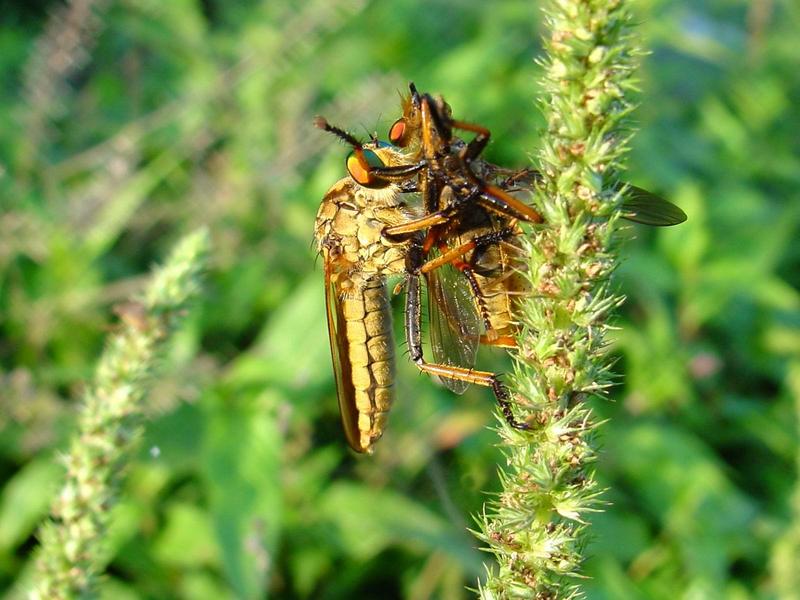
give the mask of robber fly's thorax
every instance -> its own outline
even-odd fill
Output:
[[[328,261],[346,265],[356,279],[380,274],[387,275],[404,273],[405,265],[405,256],[408,240],[391,239],[383,235],[385,228],[404,223],[418,214],[404,202],[399,187],[393,183],[381,188],[369,188],[356,183],[350,176],[339,181],[331,187],[323,199],[318,212],[315,225],[315,237],[318,249]],[[374,150],[388,167],[400,163],[404,158],[403,154],[394,149],[380,148]]]
[[[398,201],[400,194],[393,184],[390,189],[373,190],[364,188],[346,177],[333,186],[323,200],[317,215],[315,226],[315,237],[318,249],[328,260],[348,265],[354,270],[367,276],[378,274],[398,274],[403,272],[405,265],[405,247],[408,242],[389,239],[382,234],[386,227],[403,223],[414,215],[412,210]]]

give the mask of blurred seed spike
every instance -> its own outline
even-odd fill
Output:
[[[123,323],[121,330],[111,336],[98,364],[92,385],[86,389],[76,431],[63,461],[66,471],[62,488],[53,500],[50,519],[40,527],[38,535],[41,544],[37,556],[37,571],[29,597],[38,600],[95,597],[103,541],[107,533],[111,511],[117,502],[123,469],[132,460],[142,428],[144,402],[165,345],[185,314],[185,307],[198,295],[209,248],[209,236],[207,230],[200,230],[185,237],[177,244],[164,266],[156,270],[141,299],[118,307]]]
[[[68,79],[87,64],[94,45],[103,25],[103,14],[108,4],[108,0],[73,0],[53,10],[42,34],[34,45],[34,49],[24,69],[23,77],[24,99],[27,110],[24,123],[27,134],[22,139],[26,140],[26,166],[31,167],[39,148],[48,136],[48,121],[60,117],[66,108],[62,98],[68,95],[69,88]]]

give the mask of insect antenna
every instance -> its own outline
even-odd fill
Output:
[[[316,116],[313,122],[316,127],[334,135],[349,145],[356,149],[361,149],[363,144],[352,135],[346,131],[329,123],[323,116]]]

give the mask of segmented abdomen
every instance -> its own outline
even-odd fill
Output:
[[[345,333],[348,343],[348,356],[352,371],[353,398],[357,416],[357,426],[360,438],[360,446],[366,450],[382,435],[393,399],[394,367],[394,350],[389,299],[385,282],[382,277],[375,277],[368,280],[361,293],[350,294],[341,300]]]

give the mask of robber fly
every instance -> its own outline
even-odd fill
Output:
[[[540,174],[533,169],[508,170],[479,159],[490,138],[490,131],[483,126],[454,120],[449,105],[442,99],[419,93],[411,82],[410,94],[402,99],[402,116],[390,127],[388,137],[392,143],[407,150],[409,162],[425,164],[418,176],[425,214],[415,221],[387,231],[390,235],[396,231],[409,231],[432,216],[447,215],[443,222],[430,223],[424,244],[426,253],[436,248],[442,253],[438,261],[429,261],[429,266],[449,261],[469,279],[476,305],[483,320],[486,333],[481,339],[482,343],[510,347],[515,345],[514,309],[516,301],[531,291],[527,279],[519,270],[524,266],[518,259],[523,253],[518,237],[517,221],[541,222],[540,214],[511,195],[512,190],[532,190],[541,180]],[[636,222],[657,226],[676,225],[687,218],[680,208],[641,188],[627,185],[622,205],[623,217]],[[467,143],[452,134],[455,129],[476,133],[475,137]]]
[[[393,398],[394,368],[394,346],[386,275],[405,273],[408,246],[414,234],[401,240],[385,238],[382,234],[384,228],[406,222],[416,215],[402,202],[398,184],[372,176],[370,168],[378,166],[390,169],[405,163],[405,156],[394,147],[374,141],[363,145],[349,134],[318,118],[317,126],[332,132],[351,145],[354,151],[345,160],[350,176],[337,181],[325,194],[316,217],[314,236],[324,264],[326,305],[330,344],[341,418],[347,442],[356,452],[369,452],[377,439],[382,435]]]

